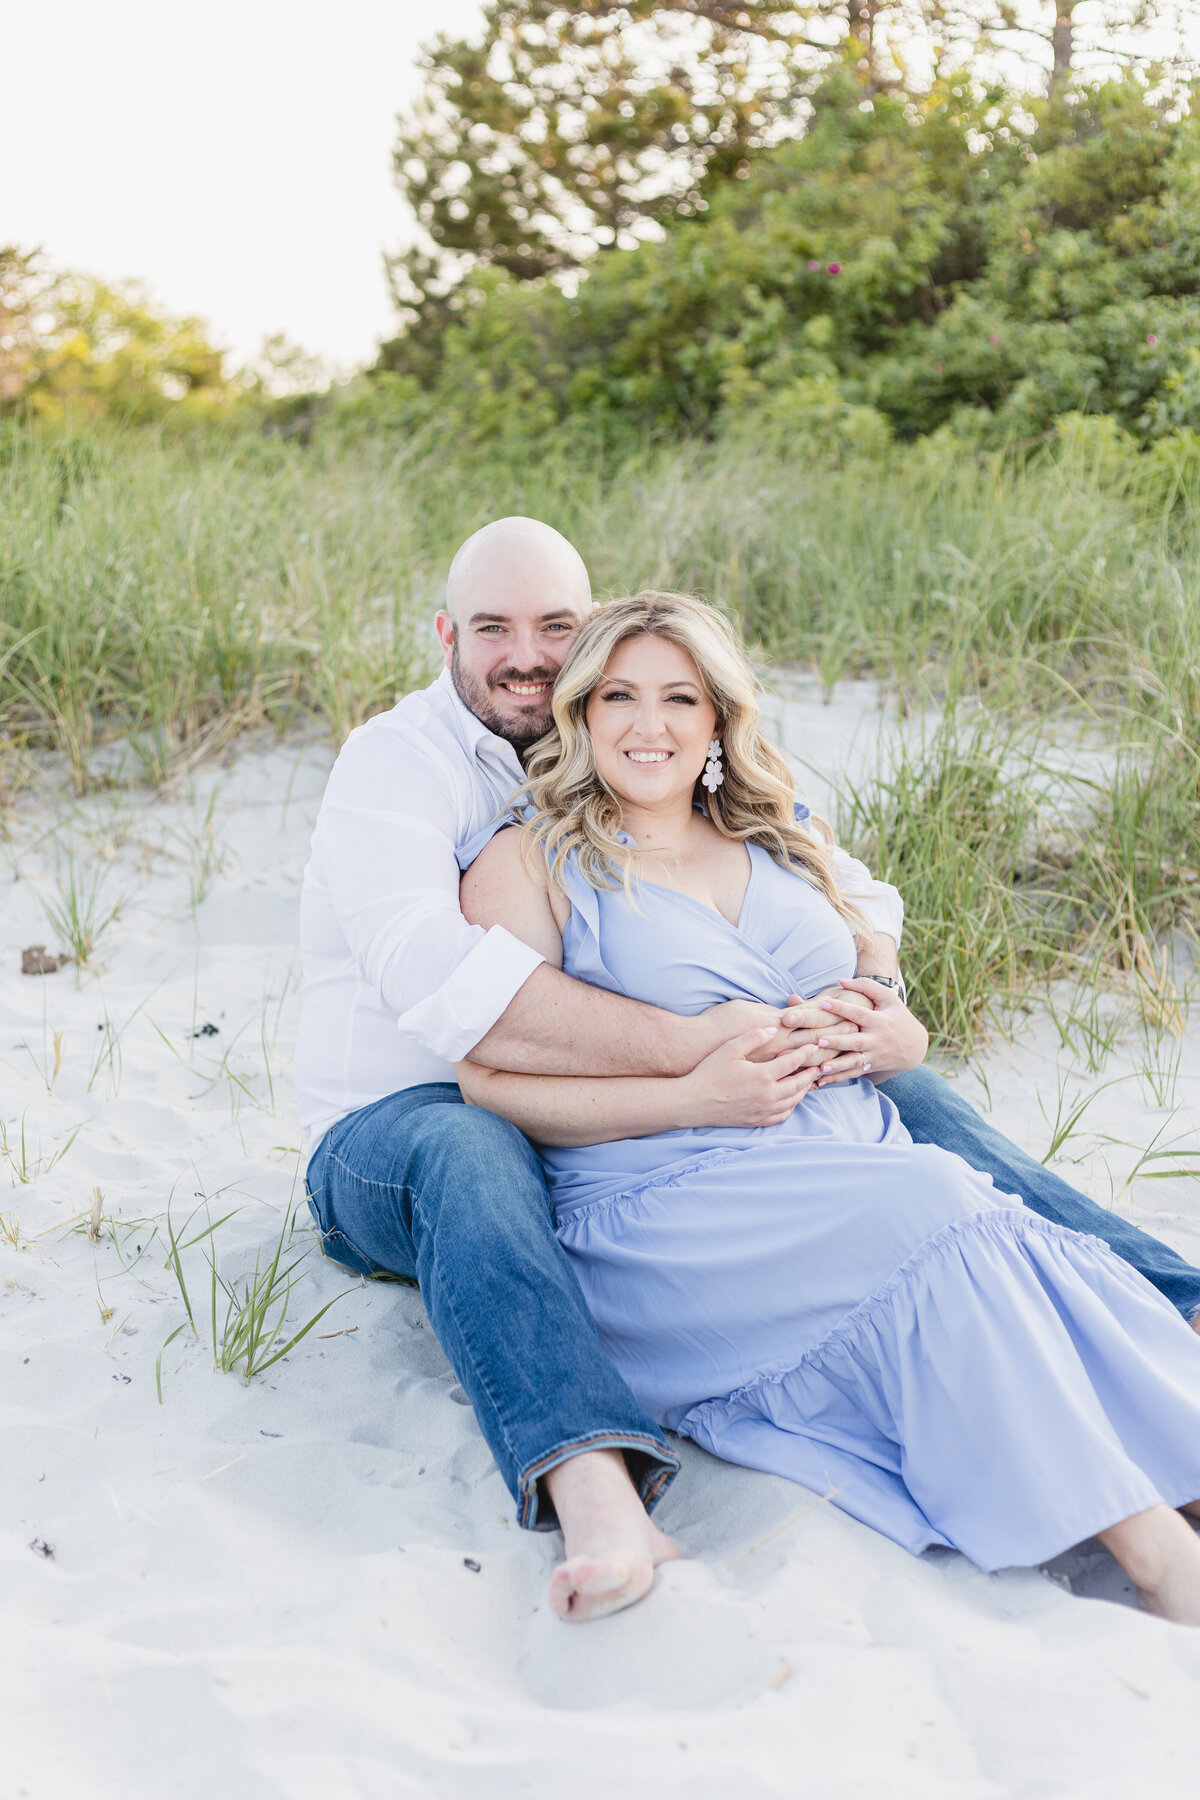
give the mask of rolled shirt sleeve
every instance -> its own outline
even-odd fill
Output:
[[[454,1063],[464,1058],[499,1019],[523,983],[545,958],[499,925],[484,932],[481,927],[467,927],[478,939],[435,991],[403,1012],[397,1022],[401,1035],[415,1040],[432,1052]]]
[[[486,931],[467,922],[459,907],[459,866],[454,853],[460,825],[452,775],[437,762],[383,736],[365,735],[348,740],[331,776],[315,842],[336,915],[361,977],[396,1020],[398,1031],[449,1062],[461,1059],[492,1027],[543,957],[499,926]]]
[[[893,885],[875,880],[864,864],[836,845],[832,851],[833,873],[840,893],[857,907],[873,934],[890,937],[899,949],[902,932],[904,909],[902,897]],[[811,808],[801,802],[795,802],[795,815],[798,823],[813,831]]]
[[[899,949],[902,931],[904,911],[902,896],[894,886],[875,880],[865,865],[836,846],[833,852],[833,871],[840,893],[857,907],[873,934],[890,937]]]

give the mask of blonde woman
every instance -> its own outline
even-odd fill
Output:
[[[576,978],[684,1014],[739,997],[773,1003],[838,989],[828,1009],[861,1025],[858,1077],[842,1080],[844,1059],[804,1070],[787,1054],[759,1125],[712,1126],[712,1093],[729,1088],[770,1032],[748,1032],[681,1079],[594,1079],[516,1074],[466,1061],[457,1068],[464,1097],[514,1122],[541,1147],[563,1242],[610,1354],[636,1396],[662,1424],[728,1460],[792,1477],[910,1549],[952,1544],[985,1569],[1040,1563],[1092,1534],[1102,1537],[1157,1613],[1200,1625],[1200,1541],[1176,1509],[1200,1512],[1200,1342],[1167,1301],[1104,1244],[1045,1221],[947,1151],[915,1144],[873,1082],[922,1061],[927,1036],[896,993],[853,978],[860,921],[836,889],[825,834],[796,813],[787,765],[762,734],[752,672],[719,614],[688,596],[649,594],[605,605],[585,624],[554,688],[553,728],[529,757],[524,823],[464,852],[463,911],[476,924],[501,924]],[[614,1516],[611,1552],[570,1573],[581,1603],[594,1613],[604,1590],[651,1585],[653,1565],[674,1551],[650,1526]]]

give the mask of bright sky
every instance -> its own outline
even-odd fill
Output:
[[[201,315],[238,358],[253,355],[266,335],[277,331],[342,367],[366,360],[392,323],[380,256],[403,238],[404,214],[389,171],[395,112],[416,89],[415,50],[438,31],[463,31],[479,17],[476,0],[216,0],[185,7],[159,0],[57,0],[53,6],[4,7],[0,117],[0,242],[43,247],[50,261],[109,279],[140,278],[170,311]]]

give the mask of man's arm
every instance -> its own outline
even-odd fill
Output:
[[[761,1023],[777,1022],[778,1030],[752,1057],[765,1062],[803,1046],[812,1050],[811,1063],[827,1060],[830,1048],[848,1049],[858,1029],[850,1020],[831,1020],[816,998],[806,1002],[793,995],[783,1012],[749,1001],[728,1002],[691,1017],[682,1017],[577,981],[561,972],[561,937],[556,927],[546,936],[544,917],[529,908],[529,878],[541,872],[525,867],[519,831],[498,833],[463,878],[460,900],[465,916],[480,926],[502,923],[545,958],[470,1053],[471,1061],[520,1074],[681,1077],[736,1034]],[[875,882],[863,865],[837,849],[833,869],[877,934],[868,948],[860,949],[858,973],[894,973],[903,911],[899,893],[887,884]],[[817,1037],[828,1040],[818,1051]]]
[[[685,1017],[604,990],[578,980],[542,962],[525,981],[494,1025],[469,1050],[470,1061],[517,1073],[612,1077],[625,1075],[672,1078],[686,1075],[717,1046],[756,1024],[776,1026],[786,1015],[776,1008],[749,1001],[735,1001],[713,1007],[704,1013]]]
[[[681,1077],[737,1033],[768,1022],[780,1025],[768,1053],[790,1048],[791,1013],[749,1001],[734,1001],[688,1019],[575,981],[491,916],[468,921],[460,907],[458,863],[455,856],[459,810],[452,772],[418,739],[380,721],[351,735],[331,774],[314,837],[314,859],[360,976],[404,1033],[451,1063],[475,1053],[519,1071]]]
[[[495,836],[463,877],[459,899],[465,918],[477,927],[503,927],[533,949],[542,960],[488,1030],[468,1049],[471,1063],[518,1074],[607,1077],[631,1076],[673,1078],[688,1074],[717,1047],[752,1027],[780,1026],[780,1009],[749,1001],[734,1001],[687,1018],[578,981],[561,971],[562,944],[544,872],[524,853],[521,832],[507,829]]]
[[[312,882],[324,890],[362,985],[399,1026],[448,1062],[465,1053],[491,1025],[541,960],[539,953],[498,927],[490,932],[465,921],[458,905],[459,873],[455,845],[466,777],[423,745],[413,724],[384,715],[349,738],[331,774],[313,838]]]
[[[856,974],[861,977],[880,975],[899,980],[899,956],[897,944],[888,936],[876,934],[868,944],[860,944],[857,959]]]
[[[456,1064],[456,1074],[465,1099],[509,1119],[536,1143],[560,1147],[597,1144],[681,1129],[722,1125],[743,1128],[782,1123],[815,1081],[818,1071],[806,1046],[792,1049],[763,1064],[750,1057],[776,1029],[771,1025],[746,1031],[720,1046],[688,1074],[667,1079],[641,1076],[602,1078],[519,1073],[490,1069],[469,1060]]]
[[[786,1118],[813,1079],[813,1056],[807,1047],[795,1048],[766,1064],[748,1060],[777,1032],[778,1010],[763,1006],[766,1022],[731,1038],[727,1028],[718,1047],[689,1070],[667,1078],[616,1073],[598,1079],[591,1068],[571,1072],[559,1038],[553,1038],[553,1059],[548,1072],[515,1070],[511,1043],[501,1050],[503,1064],[490,1067],[486,1039],[455,1067],[466,1100],[505,1116],[537,1142],[560,1146],[598,1143],[697,1125],[763,1126]],[[507,831],[494,837],[462,882],[462,903],[468,919],[498,918],[546,958],[541,970],[568,983],[563,1018],[578,1029],[571,1005],[574,989],[587,1001],[586,1036],[572,1041],[572,1062],[594,1065],[597,1052],[591,1040],[598,1002],[610,1002],[620,1009],[611,1022],[621,1025],[623,1010],[637,1004],[562,976],[553,966],[561,961],[561,918],[570,910],[564,897],[551,887],[540,855],[529,854],[519,831]],[[503,1037],[503,1020],[487,1037]],[[536,1055],[545,1055],[537,1043],[526,1046]],[[535,986],[536,976],[526,983],[523,993]]]
[[[599,1075],[648,1074],[669,1077],[686,1074],[718,1044],[753,1025],[778,1022],[779,1010],[741,1001],[703,1017],[689,1019],[578,983],[542,959],[561,962],[561,940],[545,945],[507,930],[496,912],[469,921],[460,909],[460,872],[455,852],[461,796],[456,796],[454,772],[417,740],[383,721],[351,737],[332,771],[314,837],[314,856],[361,979],[397,1022],[397,1029],[450,1063],[475,1052],[517,1069]]]

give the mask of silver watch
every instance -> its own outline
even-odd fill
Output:
[[[902,1005],[907,1005],[907,991],[902,975],[895,978],[877,974],[868,974],[864,978],[874,981],[883,986],[896,991]]]

